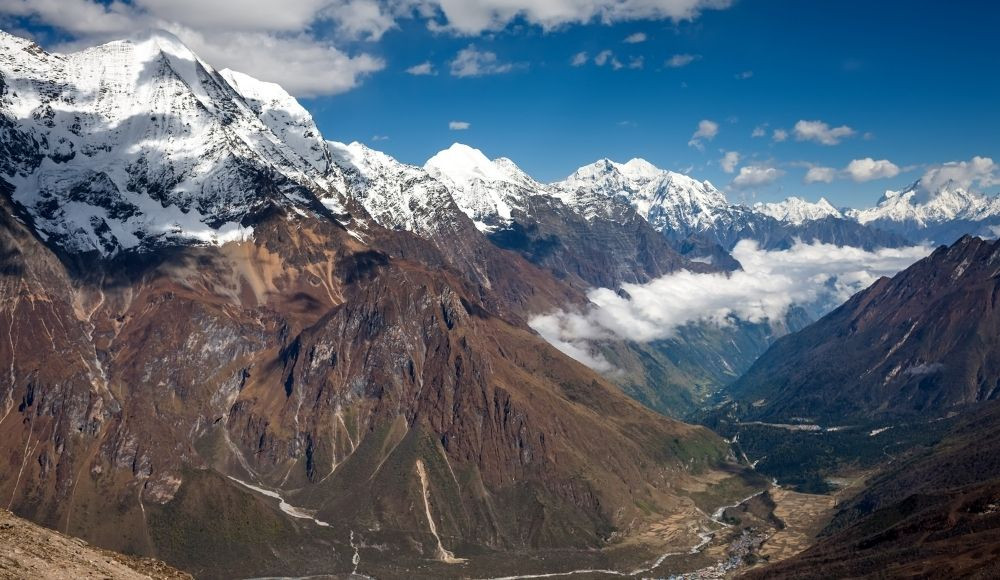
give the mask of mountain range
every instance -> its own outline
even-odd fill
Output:
[[[371,151],[324,142],[307,113],[277,87],[209,66],[167,33],[57,56],[13,35],[0,35],[0,116],[3,120],[0,311],[9,338],[0,349],[5,375],[0,429],[7,466],[0,476],[0,492],[17,514],[108,548],[159,557],[203,577],[366,571],[399,576],[412,569],[426,576],[548,569],[588,563],[637,566],[673,549],[690,550],[709,521],[696,497],[707,485],[746,471],[730,458],[725,442],[705,428],[680,423],[646,410],[600,376],[549,346],[525,324],[529,314],[587,300],[571,275],[564,280],[489,241],[438,182]],[[666,513],[690,516],[670,536],[646,533]],[[655,246],[679,266],[687,263],[665,244]]]
[[[766,488],[766,480],[733,453],[733,444],[708,429],[665,416],[687,414],[754,365],[727,393],[755,421],[815,412],[832,419],[831,402],[843,403],[844,418],[872,420],[969,405],[994,397],[989,315],[966,327],[971,313],[990,304],[995,244],[966,237],[895,278],[878,283],[811,327],[800,313],[781,321],[691,325],[669,339],[642,344],[609,337],[600,348],[618,370],[605,378],[548,344],[528,323],[536,314],[588,305],[587,290],[648,282],[678,271],[722,274],[742,268],[729,252],[743,239],[767,249],[788,249],[798,240],[873,249],[991,229],[999,212],[996,201],[948,183],[928,194],[919,184],[859,212],[796,199],[752,206],[731,203],[714,185],[642,161],[598,161],[555,183],[539,183],[506,158],[490,159],[472,147],[455,143],[418,168],[362,145],[326,140],[307,111],[282,88],[234,71],[216,70],[169,33],[155,32],[69,54],[48,53],[31,41],[0,32],[0,323],[8,338],[0,341],[0,453],[0,495],[17,515],[110,549],[156,557],[201,577],[349,574],[425,577],[559,573],[597,568],[655,573],[671,554],[697,555],[723,524],[711,514]],[[874,378],[853,390],[812,383],[824,367]],[[941,361],[926,346],[932,339],[948,346]]]

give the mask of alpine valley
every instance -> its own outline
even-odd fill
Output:
[[[601,159],[554,183],[540,183],[512,162],[458,143],[414,167],[364,145],[326,140],[305,108],[281,87],[232,70],[217,70],[170,33],[157,31],[64,55],[0,30],[0,498],[18,527],[64,547],[77,536],[121,566],[203,578],[285,577],[468,578],[577,575],[595,577],[879,575],[891,553],[893,570],[931,577],[995,573],[1000,549],[997,414],[992,402],[1000,396],[998,289],[1000,249],[992,240],[1000,224],[1000,201],[951,181],[917,182],[865,209],[836,208],[824,199],[740,205],[709,183],[635,159],[622,163]],[[901,273],[879,279],[841,305],[799,300],[774,316],[702,316],[649,340],[611,333],[593,336],[585,353],[545,340],[537,317],[593,309],[595,288],[622,297],[670,276],[707,276],[727,281],[750,269],[737,258],[749,250],[786,256],[802,248],[847,248],[865,255],[922,245],[945,244]],[[0,532],[0,572],[18,578],[18,536]]]

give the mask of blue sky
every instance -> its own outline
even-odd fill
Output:
[[[588,15],[588,7],[613,6],[623,0],[571,0],[579,13],[492,15],[485,25],[465,7],[504,5],[496,0],[439,1],[405,0],[343,0],[376,5],[380,12],[307,13],[330,0],[301,0],[303,15],[265,33],[288,43],[307,40],[329,50],[310,61],[309,46],[290,45],[288,62],[267,67],[268,54],[238,62],[210,39],[259,33],[260,23],[238,23],[164,12],[163,0],[143,0],[137,9],[101,5],[89,27],[62,21],[27,0],[0,0],[0,21],[7,30],[27,30],[52,47],[100,40],[121,31],[100,22],[127,13],[135,27],[147,24],[134,11],[179,23],[177,33],[214,65],[247,69],[250,74],[284,83],[303,98],[327,139],[359,140],[416,165],[456,140],[475,146],[490,156],[508,156],[540,181],[555,180],[596,159],[643,157],[659,166],[713,181],[735,200],[771,200],[797,194],[813,200],[824,194],[836,205],[872,205],[886,188],[902,188],[934,165],[981,156],[1000,159],[1000,49],[995,38],[1000,26],[1000,8],[994,2],[866,1],[798,2],[771,0],[624,0],[640,7],[628,13]],[[407,69],[427,62],[434,74],[413,75]],[[810,166],[820,182],[802,182]],[[469,123],[463,131],[448,128],[454,121]],[[586,63],[574,67],[573,59],[585,51]],[[985,180],[979,187],[994,192],[997,185]],[[705,135],[691,142],[702,121]],[[787,132],[784,141],[775,140],[775,130]],[[67,5],[90,4],[89,0],[67,0]],[[290,75],[304,61],[301,77]],[[720,163],[727,151],[732,164]]]

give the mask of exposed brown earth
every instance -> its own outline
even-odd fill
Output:
[[[42,527],[17,517],[6,510],[0,509],[0,578],[14,580],[29,578],[52,580],[90,579],[113,580],[184,580],[192,577],[156,560],[125,555],[91,546],[85,542]]]
[[[686,507],[697,476],[726,464],[726,444],[710,432],[651,414],[593,372],[551,348],[526,327],[521,314],[530,303],[563,301],[565,290],[513,256],[508,262],[520,281],[497,285],[504,294],[468,282],[430,245],[376,230],[364,244],[330,221],[277,215],[256,225],[255,240],[213,248],[183,247],[152,262],[69,268],[15,219],[5,218],[1,318],[9,329],[0,345],[0,368],[10,380],[0,418],[3,453],[10,468],[0,474],[0,495],[16,513],[106,547],[161,557],[203,577],[352,571],[355,544],[365,569],[392,575],[431,564],[434,575],[469,574],[493,552],[563,550],[586,551],[609,547]],[[442,548],[471,564],[439,563],[437,542],[425,514],[417,461],[425,466],[431,509]],[[305,518],[283,514],[272,499],[227,477],[279,494]],[[655,556],[660,545],[640,545],[616,556],[632,562]],[[485,568],[536,568],[550,565],[528,557]]]

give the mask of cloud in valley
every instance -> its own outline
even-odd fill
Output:
[[[825,310],[832,309],[882,276],[890,276],[930,253],[932,248],[924,246],[873,251],[823,244],[797,244],[786,251],[762,251],[755,242],[743,240],[733,249],[733,256],[743,265],[743,270],[731,273],[697,273],[678,271],[645,284],[623,284],[623,295],[607,287],[589,291],[590,307],[582,312],[559,311],[531,319],[530,325],[552,344],[568,355],[599,370],[608,370],[608,363],[594,353],[593,342],[610,339],[645,342],[673,337],[680,327],[693,323],[731,324],[735,321],[759,322],[782,319],[793,305],[807,305]]]

